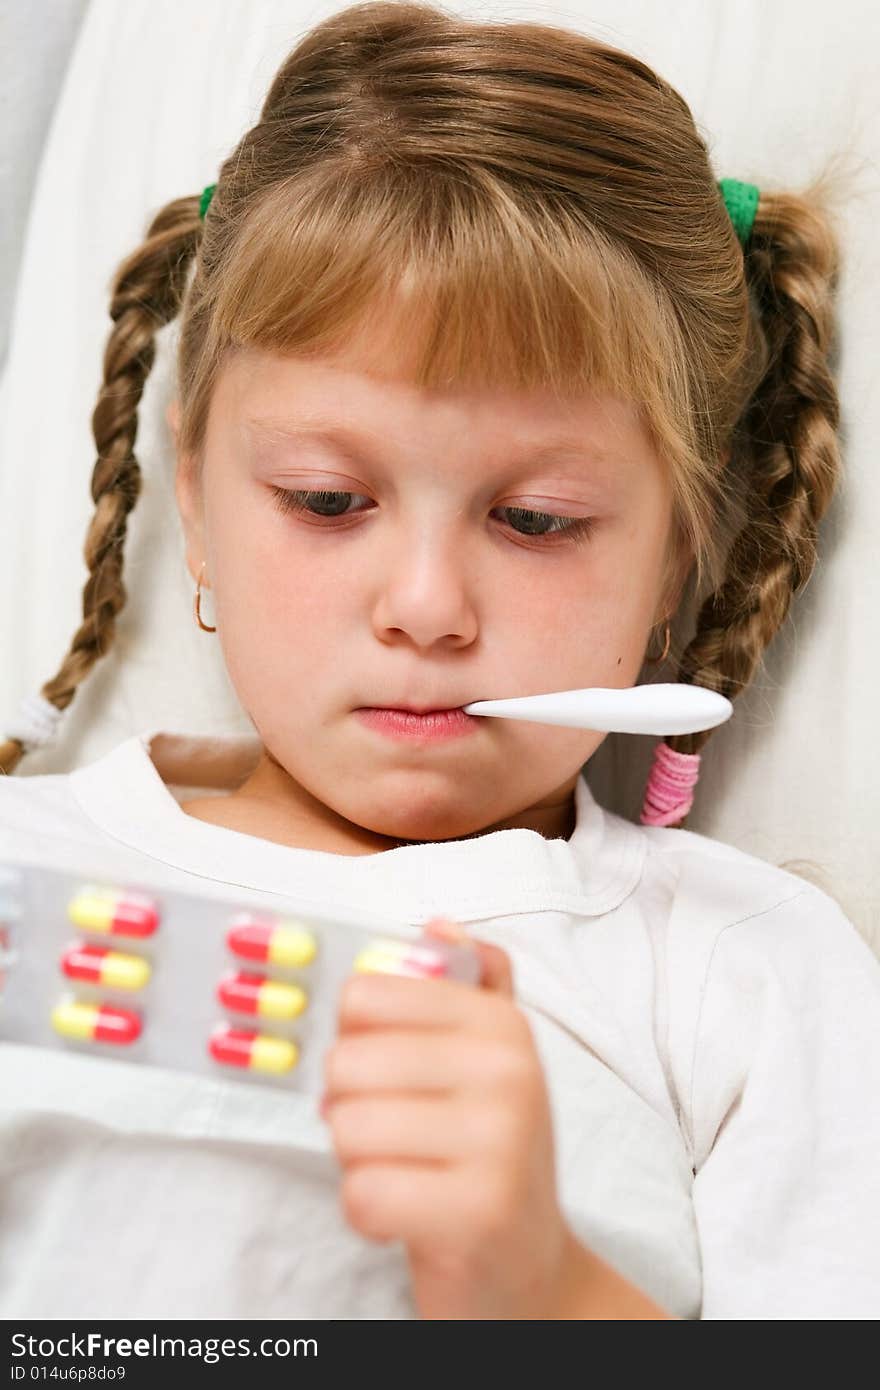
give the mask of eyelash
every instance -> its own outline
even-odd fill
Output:
[[[530,536],[528,532],[514,532],[523,538],[540,541],[557,536],[577,544],[583,544],[589,541],[596,518],[567,518],[544,512],[514,507],[504,507],[497,510],[516,513],[529,518],[546,519],[552,522],[565,522],[569,523],[555,531],[534,534]],[[270,489],[274,496],[276,510],[284,514],[308,512],[309,515],[328,522],[335,518],[310,511],[305,499],[319,499],[325,502],[340,497],[353,497],[359,495],[339,490],[290,490],[274,486]]]

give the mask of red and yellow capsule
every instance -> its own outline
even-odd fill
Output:
[[[227,934],[227,945],[232,953],[243,958],[288,967],[300,967],[308,964],[316,957],[317,943],[313,934],[303,927],[292,922],[245,913],[234,919]]]
[[[55,1031],[64,1037],[122,1045],[128,1045],[137,1039],[141,1032],[141,1017],[135,1012],[106,1004],[100,1005],[69,1001],[58,1004],[51,1013],[51,1022]]]
[[[155,902],[146,895],[119,891],[91,884],[83,887],[68,904],[68,916],[74,924],[84,930],[142,938],[154,934],[159,924],[159,913]]]
[[[142,957],[118,952],[89,943],[76,943],[63,954],[60,964],[62,972],[69,978],[122,989],[135,990],[143,988],[152,974],[150,963]]]
[[[354,971],[398,974],[428,978],[441,978],[447,974],[447,959],[441,952],[417,943],[399,941],[395,939],[376,938],[358,953],[352,967]]]
[[[209,1039],[209,1050],[214,1059],[226,1065],[275,1074],[282,1074],[288,1071],[295,1065],[298,1058],[298,1048],[291,1040],[258,1033],[252,1030],[234,1028],[228,1025],[221,1025],[213,1031]]]
[[[232,1010],[277,1019],[293,1019],[303,1011],[307,1002],[307,995],[299,985],[279,981],[262,974],[241,971],[228,973],[220,982],[218,989],[218,998],[223,1005]]]

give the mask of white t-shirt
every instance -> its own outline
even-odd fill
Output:
[[[553,1115],[560,1202],[575,1235],[673,1314],[686,1319],[873,1319],[880,1316],[880,962],[832,898],[795,875],[693,831],[637,826],[599,806],[582,774],[576,788],[577,826],[568,842],[524,828],[352,857],[290,847],[194,819],[179,808],[188,795],[238,787],[260,755],[257,736],[196,737],[148,730],[70,774],[0,777],[0,859],[79,871],[112,861],[113,870],[189,892],[228,894],[231,884],[271,896],[302,894],[344,914],[353,906],[418,927],[434,915],[450,916],[512,957],[516,995],[544,1064]],[[342,1215],[331,1135],[311,1096],[55,1049],[0,1042],[0,1315],[4,1318],[241,1318],[414,1319],[403,1245],[371,1242],[351,1229]]]

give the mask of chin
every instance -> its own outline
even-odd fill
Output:
[[[461,806],[413,808],[412,797],[400,797],[400,804],[407,805],[406,813],[401,815],[397,806],[394,814],[383,814],[381,810],[370,816],[368,807],[364,808],[364,817],[355,817],[363,827],[390,839],[419,843],[458,839],[480,832],[489,821],[481,823],[463,815]]]
[[[515,806],[507,809],[487,798],[485,783],[477,789],[483,794],[478,796],[457,771],[397,766],[359,781],[356,787],[349,786],[343,797],[339,783],[331,803],[337,812],[369,832],[389,839],[421,843],[457,839],[480,833],[500,819],[515,813]]]
[[[464,822],[450,819],[434,820],[427,818],[417,822],[409,818],[405,821],[398,821],[382,824],[376,831],[388,838],[404,842],[418,843],[439,842],[463,838],[480,833],[483,827],[474,826],[473,822]]]

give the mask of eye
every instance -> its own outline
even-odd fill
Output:
[[[576,518],[561,516],[549,513],[513,507],[498,508],[524,520],[527,529],[516,534],[541,538],[545,536],[559,535],[575,539],[585,539],[591,532],[595,518]],[[546,530],[531,529],[545,523],[550,523],[550,527]]]
[[[319,507],[318,511],[309,513],[321,517],[330,518],[345,514],[344,499],[358,495],[349,492],[328,490],[288,490],[272,486],[271,490],[275,497],[277,509],[283,513],[310,511],[310,507]]]
[[[360,496],[349,492],[333,490],[290,490],[272,486],[271,491],[274,495],[276,509],[283,513],[305,513],[320,519],[330,520],[356,514],[346,511],[347,499]],[[495,510],[515,516],[526,528],[520,532],[510,523],[516,534],[540,540],[557,536],[575,541],[585,541],[591,535],[596,518],[574,518],[515,507],[502,507]],[[545,523],[550,523],[546,530],[540,529]]]

